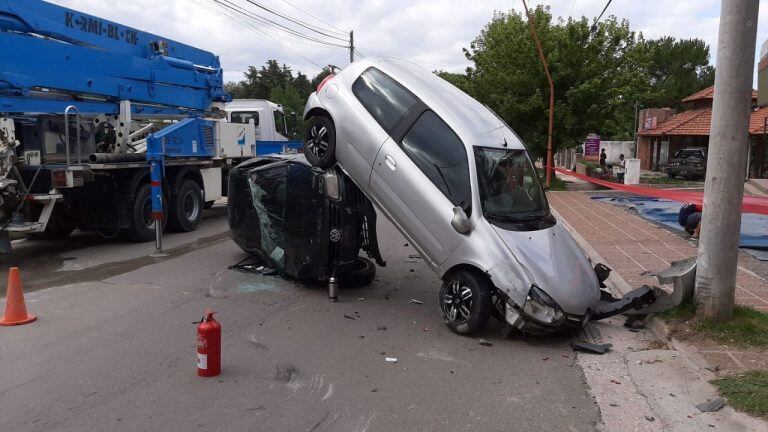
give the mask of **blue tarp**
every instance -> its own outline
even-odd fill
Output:
[[[675,230],[684,231],[678,222],[678,213],[682,203],[673,201],[643,197],[616,197],[594,196],[592,198],[600,201],[635,209],[643,218],[660,223]],[[742,214],[740,238],[740,247],[758,259],[768,262],[768,216],[755,214]]]

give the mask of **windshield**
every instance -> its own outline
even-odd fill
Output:
[[[486,218],[519,221],[540,219],[549,215],[547,203],[536,173],[525,151],[494,148],[475,147],[474,149],[482,211]]]
[[[677,158],[686,158],[690,157],[703,158],[705,157],[703,153],[703,151],[694,149],[684,149],[686,150],[681,150],[676,153],[674,157]]]

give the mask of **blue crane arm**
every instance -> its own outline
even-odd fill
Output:
[[[202,112],[209,110],[213,102],[225,102],[232,99],[223,89],[223,75],[218,57],[207,51],[97,17],[39,0],[0,0],[0,112],[26,112],[32,107],[37,111],[45,111],[48,105],[51,112],[59,112],[62,103],[41,96],[36,90],[72,95],[74,100],[82,100],[85,94],[92,104],[83,103],[84,110],[105,111],[105,104],[93,103],[93,96],[108,104],[125,99],[140,104],[157,105]]]

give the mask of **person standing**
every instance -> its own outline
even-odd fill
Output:
[[[616,172],[617,170],[617,176],[618,182],[624,184],[625,168],[626,162],[624,156],[625,155],[620,153],[618,166]]]
[[[606,173],[606,163],[607,155],[604,147],[601,150],[599,161],[601,167],[604,173],[605,171]]]

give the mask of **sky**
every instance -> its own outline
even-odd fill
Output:
[[[462,52],[490,20],[495,11],[523,10],[522,0],[322,0],[251,0],[263,6],[321,28],[328,34],[338,35],[353,29],[356,48],[365,56],[393,56],[410,59],[431,70],[439,69],[462,73],[469,64]],[[261,66],[269,59],[275,59],[312,77],[326,64],[342,66],[349,62],[349,53],[347,49],[319,44],[288,35],[266,24],[254,24],[258,30],[222,15],[222,8],[212,0],[132,0],[128,2],[109,0],[51,0],[55,3],[211,51],[220,57],[227,81],[240,80],[249,65]],[[628,20],[632,29],[643,33],[646,39],[669,35],[679,38],[701,38],[710,46],[713,65],[716,60],[716,49],[720,4],[720,0],[613,0],[605,14]],[[540,4],[549,5],[554,16],[597,17],[608,0],[528,0],[529,7]],[[761,0],[758,27],[756,62],[763,42],[768,38],[768,0]],[[244,0],[227,0],[277,22],[282,20]],[[347,43],[296,27],[300,31],[343,45]]]

